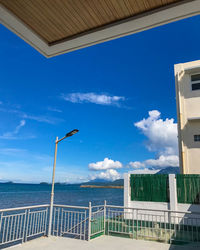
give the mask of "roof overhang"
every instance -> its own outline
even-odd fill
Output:
[[[176,3],[167,5],[139,14],[110,23],[97,28],[91,29],[89,31],[81,33],[77,35],[55,42],[49,43],[42,38],[38,33],[34,31],[30,27],[11,11],[3,5],[2,5],[0,0],[0,22],[5,26],[16,34],[28,43],[46,57],[51,57],[93,45],[121,37],[136,33],[179,20],[196,15],[200,15],[200,0],[180,1],[173,1]]]

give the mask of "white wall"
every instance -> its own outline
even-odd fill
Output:
[[[177,113],[178,117],[178,128],[179,150],[179,155],[181,172],[184,174],[200,174],[200,142],[194,142],[194,134],[200,134],[200,90],[192,91],[191,80],[191,75],[196,74],[200,74],[200,60],[187,63],[179,64],[175,65],[176,92]]]

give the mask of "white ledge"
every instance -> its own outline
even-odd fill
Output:
[[[66,53],[86,47],[121,37],[136,33],[156,27],[179,20],[200,14],[200,0],[192,0],[190,1],[184,0],[177,4],[173,5],[168,8],[163,8],[149,13],[125,20],[122,22],[116,22],[115,24],[106,26],[99,30],[95,30],[88,34],[84,34],[80,36],[67,41],[62,41],[54,45],[50,46],[45,42],[35,33],[18,18],[1,5],[0,6],[0,22],[5,26],[24,40],[46,57],[52,57],[61,54]]]
[[[200,117],[192,117],[188,118],[188,121],[196,121],[200,120]]]

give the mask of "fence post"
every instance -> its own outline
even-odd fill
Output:
[[[25,242],[25,238],[26,232],[25,233],[26,228],[27,214],[27,210],[25,210],[24,219],[23,223],[23,227],[22,231],[23,229],[22,236],[22,243]],[[23,217],[22,216],[22,218],[23,218]]]
[[[134,240],[134,209],[132,209],[132,227],[133,235],[132,236]],[[130,217],[129,219],[131,219]],[[129,228],[129,230],[130,230],[130,229]]]
[[[170,200],[170,210],[173,211],[177,211],[178,206],[176,205],[178,204],[177,197],[177,193],[176,178],[175,174],[169,174],[169,184]],[[171,221],[172,217],[171,219],[172,213],[170,213],[169,221]],[[177,223],[178,223],[178,222],[177,218],[176,218],[174,222]],[[177,214],[175,212],[174,216],[177,217]]]
[[[28,209],[27,212],[27,217],[26,226],[25,231],[26,229],[24,241],[25,243],[27,240],[28,231],[29,227],[29,217],[30,209]]]
[[[136,209],[136,239],[138,239],[138,209]]]
[[[3,215],[3,212],[1,212],[0,215],[0,233],[1,231],[2,221],[3,217],[2,219]]]
[[[89,211],[88,224],[88,241],[90,241],[91,233],[91,212],[92,214],[91,202],[89,202]]]
[[[131,199],[130,184],[130,174],[126,173],[124,175],[124,205],[125,207],[129,207],[129,206]]]
[[[104,236],[106,232],[106,206],[107,204],[105,199],[104,202]]]
[[[45,235],[47,236],[48,234],[48,228],[47,227],[48,223],[47,218],[49,209],[47,206],[46,210],[46,214],[44,222],[43,226],[44,224],[44,227],[43,227],[45,231],[44,234]]]
[[[60,236],[62,236],[62,232],[63,224],[63,207],[61,210],[61,219],[60,232]]]
[[[170,200],[170,210],[175,211],[177,210],[177,194],[176,179],[175,174],[169,174],[169,184]]]

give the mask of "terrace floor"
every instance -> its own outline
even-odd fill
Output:
[[[140,250],[169,250],[195,250],[200,249],[200,245],[182,245],[184,246],[171,245],[157,242],[129,239],[117,237],[107,236],[102,236],[98,238],[94,239],[90,241],[86,241],[61,237],[53,237],[46,238],[48,237],[43,237],[27,242],[23,244],[12,247],[12,249],[17,250],[62,250],[78,250],[76,249],[85,250],[129,250],[133,249]]]

